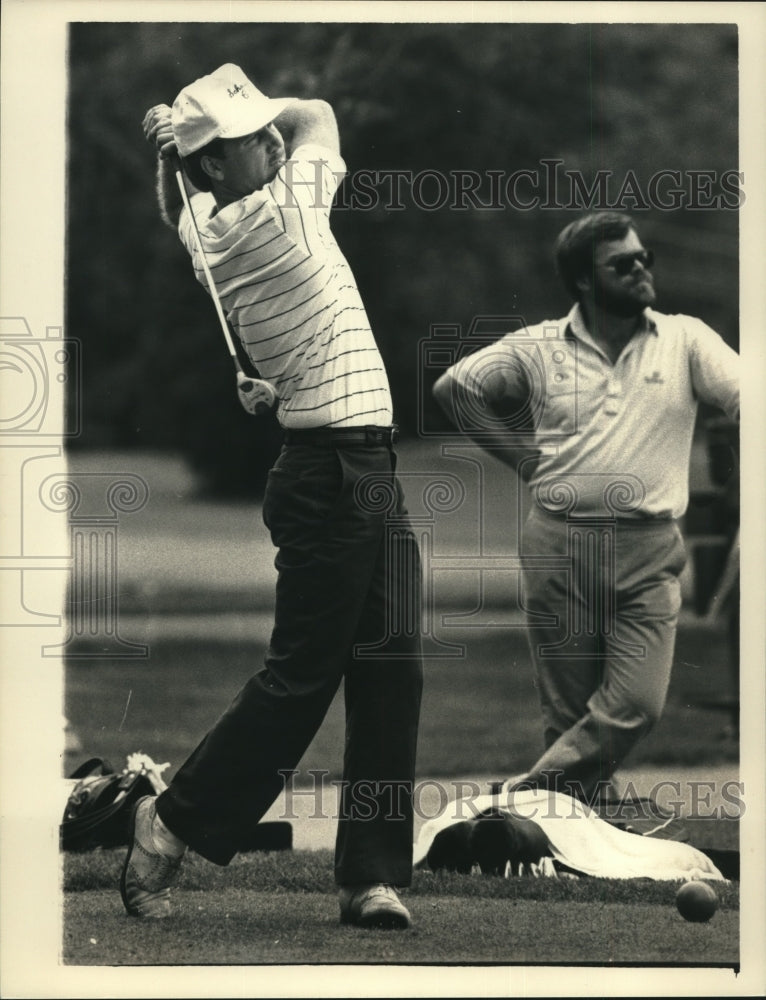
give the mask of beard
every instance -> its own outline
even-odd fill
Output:
[[[597,280],[593,287],[593,294],[594,304],[607,313],[622,318],[632,318],[640,316],[647,307],[653,305],[656,300],[656,295],[651,275],[643,275],[642,277],[624,288],[620,287],[607,287],[601,282]]]

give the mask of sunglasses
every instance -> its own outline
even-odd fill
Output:
[[[651,250],[642,250],[635,252],[618,255],[605,262],[603,266],[608,267],[614,271],[617,276],[621,277],[626,276],[632,272],[636,262],[640,263],[646,270],[651,269],[654,263],[654,252]]]

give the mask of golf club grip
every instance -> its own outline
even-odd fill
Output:
[[[193,235],[203,269],[229,352],[234,362],[236,370],[240,370],[236,351],[220,301],[216,285],[207,262],[200,235],[184,180],[183,170],[179,158],[176,157],[175,175],[182,199],[191,219]]]

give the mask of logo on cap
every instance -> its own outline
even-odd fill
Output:
[[[180,156],[187,156],[216,138],[237,138],[254,133],[275,119],[294,99],[290,98],[270,99],[257,88],[235,64],[225,64],[214,73],[198,79],[183,89],[174,103],[172,113],[172,124]],[[246,100],[247,107],[240,100]]]

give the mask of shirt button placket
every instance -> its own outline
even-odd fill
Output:
[[[622,382],[619,376],[614,372],[609,375],[608,384],[608,388],[604,411],[606,415],[613,416],[619,415],[622,402]]]

